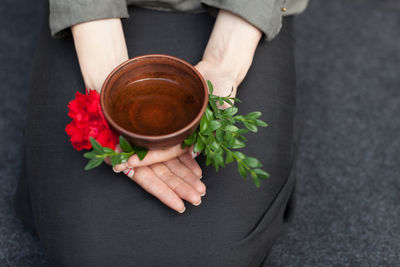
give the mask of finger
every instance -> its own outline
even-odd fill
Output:
[[[174,174],[181,178],[183,180],[193,188],[201,195],[202,195],[206,192],[206,187],[202,181],[201,181],[197,175],[196,175],[178,159],[173,159],[164,163],[167,168]]]
[[[122,149],[121,149],[119,144],[117,144],[115,150],[117,153],[121,153],[122,151]]]
[[[120,163],[122,164],[118,164],[113,167],[113,171],[117,173],[122,172],[120,171],[125,171],[131,168],[127,166],[126,163]]]
[[[191,153],[185,153],[179,157],[179,160],[186,166],[196,175],[200,178],[202,177],[202,171],[196,160],[193,158]]]
[[[180,144],[177,145],[173,146],[166,149],[160,150],[149,150],[149,151],[143,160],[140,160],[137,155],[133,155],[128,159],[127,166],[131,168],[136,167],[146,166],[161,162],[163,162],[179,156],[188,151],[188,148],[182,149]]]
[[[163,203],[172,209],[182,214],[185,210],[185,206],[181,198],[165,183],[148,167],[141,167],[136,169],[135,170],[135,175],[131,179],[134,181],[146,191],[151,194],[157,198]]]
[[[115,165],[113,168],[113,171],[117,173],[122,172],[120,171],[125,171],[129,169],[126,165],[126,163],[122,163],[122,164]],[[117,153],[121,153],[122,151],[122,149],[121,149],[119,144],[117,144],[115,150]],[[111,166],[111,161],[109,160],[110,163],[109,163]],[[109,159],[108,157],[107,159]]]
[[[181,198],[197,206],[201,203],[200,193],[193,188],[182,179],[170,171],[168,167],[162,163],[157,163],[150,166],[153,172],[166,184]]]

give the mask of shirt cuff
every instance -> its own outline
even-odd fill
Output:
[[[50,10],[49,23],[52,37],[59,38],[71,34],[70,27],[73,25],[84,22],[108,18],[129,18],[129,15],[127,7],[126,0],[50,0]]]
[[[223,9],[231,12],[241,17],[256,27],[264,33],[264,39],[268,41],[272,40],[275,36],[279,33],[282,26],[282,14],[283,0],[252,0],[250,4],[249,1],[235,0],[201,0],[201,3],[209,7]],[[211,13],[215,15],[217,11],[208,9]]]

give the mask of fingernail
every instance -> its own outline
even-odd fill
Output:
[[[135,172],[133,168],[130,168],[123,171],[123,173],[124,173],[130,178],[132,178]]]
[[[193,151],[191,152],[192,158],[195,158],[197,155],[197,153]]]
[[[200,201],[197,203],[193,203],[194,206],[199,206],[201,203],[202,202],[200,198]]]
[[[203,176],[201,175],[199,179],[202,179]]]
[[[206,191],[202,194],[201,193],[202,198],[204,195],[205,197]]]
[[[185,207],[180,211],[179,212],[179,213],[183,213],[186,209]]]
[[[116,169],[115,167],[116,166],[112,167],[113,171],[116,173],[120,173],[121,171]]]

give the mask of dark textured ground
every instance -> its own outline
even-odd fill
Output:
[[[299,104],[299,112],[305,118],[298,165],[298,203],[296,219],[288,235],[281,240],[271,253],[268,266],[400,266],[400,133],[400,2],[396,0],[353,0],[317,1],[313,0],[307,12],[296,19]],[[22,1],[2,0],[0,7],[0,38],[1,98],[0,145],[1,153],[0,170],[0,266],[47,266],[37,239],[22,229],[11,208],[11,201],[20,164],[21,131],[25,116],[29,72],[42,10],[39,1]]]

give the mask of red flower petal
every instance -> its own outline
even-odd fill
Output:
[[[66,126],[65,131],[69,135],[72,146],[79,151],[83,149],[88,149],[92,148],[89,137],[95,138],[101,145],[115,149],[116,145],[118,142],[118,136],[109,126],[102,113],[100,105],[100,94],[94,90],[87,90],[87,94],[82,94],[78,91],[75,95],[75,99],[69,102],[68,107],[69,111],[68,115],[73,119],[71,123]]]

